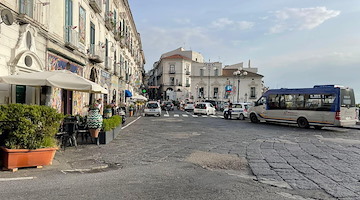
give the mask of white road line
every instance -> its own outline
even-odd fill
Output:
[[[135,122],[142,117],[140,115],[139,117],[125,126],[120,129],[122,130],[126,128]]]
[[[201,117],[206,118],[209,116],[204,115]]]
[[[217,118],[217,116],[215,115],[211,115],[212,118]]]
[[[225,116],[220,116],[218,117],[223,119],[224,117]]]
[[[164,117],[169,117],[169,114],[164,114]]]
[[[15,178],[0,178],[0,182],[11,181],[26,180],[31,180],[35,178],[36,177],[19,177]]]
[[[188,117],[188,115],[184,114],[181,115],[184,117]]]
[[[199,116],[197,115],[192,115],[192,117],[197,118]]]
[[[179,117],[179,114],[174,114],[174,117]]]
[[[167,109],[166,111],[166,115],[169,115],[169,113]]]

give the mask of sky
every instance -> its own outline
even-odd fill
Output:
[[[360,104],[360,0],[222,0],[129,0],[130,6],[138,32],[140,33],[146,61],[145,70],[149,71],[162,54],[181,47],[201,53],[206,61],[220,61],[224,66],[244,62],[246,67],[251,59],[251,67],[258,67],[258,73],[264,76],[265,86],[271,89],[284,88],[305,88],[320,84],[336,84],[355,88],[356,102]]]

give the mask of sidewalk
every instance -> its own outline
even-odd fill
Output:
[[[96,144],[92,144],[89,139],[87,142],[81,140],[81,137],[78,137],[78,147],[66,147],[65,150],[59,149],[56,153],[52,165],[45,166],[41,169],[33,168],[21,168],[16,172],[4,171],[0,171],[0,181],[2,181],[1,179],[13,178],[22,177],[38,177],[50,175],[56,173],[61,173],[65,174],[72,173],[84,173],[99,170],[104,170],[110,167],[118,167],[116,166],[110,166],[114,164],[107,164],[102,161],[102,155],[106,154],[109,152],[115,153],[118,148],[114,140],[108,144],[97,146]],[[138,116],[126,117],[126,122],[123,127],[130,123],[138,118]],[[117,137],[121,137],[122,129]],[[141,114],[139,112],[139,117]]]

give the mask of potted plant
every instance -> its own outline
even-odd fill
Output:
[[[51,107],[35,105],[13,104],[8,105],[0,105],[0,119],[3,123],[0,127],[0,135],[2,139],[0,150],[1,149],[2,164],[6,170],[7,169],[15,171],[21,167],[42,166],[51,164],[58,146],[55,136],[59,129],[61,121],[64,116]]]

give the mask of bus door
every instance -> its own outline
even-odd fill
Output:
[[[340,113],[336,115],[339,115],[341,122],[340,126],[348,126],[355,125],[356,123],[356,115],[355,98],[353,89],[341,89],[340,92]]]
[[[264,119],[267,115],[267,109],[266,98],[267,97],[263,96],[256,102],[255,101],[255,105],[253,109],[260,117],[260,119]]]

